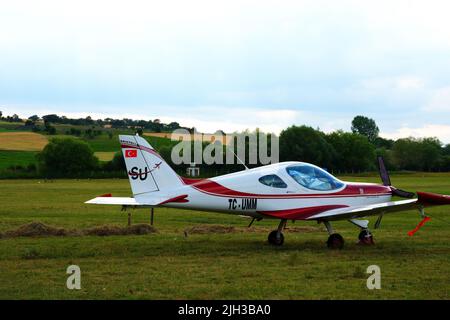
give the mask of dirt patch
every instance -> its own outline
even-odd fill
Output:
[[[222,234],[227,233],[231,233],[236,232],[236,228],[231,226],[211,225],[197,225],[199,226],[195,226],[185,229],[184,232],[186,234],[203,234],[218,233]]]
[[[287,227],[285,228],[285,232],[292,232],[292,233],[296,232],[305,233],[322,232],[323,231],[322,228],[318,227],[310,226],[299,226],[297,227]]]
[[[300,226],[296,227],[286,227],[283,232],[286,233],[305,233],[320,232],[323,230],[322,229],[318,227],[308,226]],[[255,232],[268,233],[278,228],[275,224],[273,227],[253,227],[253,226],[249,228],[245,227],[239,229],[240,231],[245,232]]]
[[[65,236],[71,236],[94,235],[100,236],[123,235],[143,235],[158,232],[155,228],[147,224],[136,224],[129,227],[123,227],[111,225],[104,225],[86,229],[70,229],[58,228],[44,224],[40,222],[33,222],[22,226],[14,230],[7,231],[0,235],[0,238],[27,237]]]
[[[268,233],[276,229],[276,226],[272,227],[235,227],[231,226],[211,225],[197,225],[184,230],[185,235],[192,234],[210,234],[214,233],[219,234],[230,233],[247,232],[264,233]],[[322,229],[320,227],[308,226],[297,226],[295,227],[287,227],[283,232],[292,233],[303,233],[322,232]]]

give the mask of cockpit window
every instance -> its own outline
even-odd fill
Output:
[[[267,186],[273,187],[276,188],[287,188],[287,184],[279,177],[276,175],[266,175],[259,178],[259,182]]]
[[[298,183],[304,187],[313,190],[326,191],[338,189],[344,186],[344,184],[331,175],[325,171],[317,167],[305,164],[293,166],[286,168],[287,173]]]

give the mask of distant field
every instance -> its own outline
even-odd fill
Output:
[[[115,152],[95,152],[94,155],[101,161],[109,161],[113,159],[115,154]]]
[[[151,132],[153,133],[144,133],[144,136],[148,136],[162,138],[171,139],[171,133],[169,132],[153,132],[155,133]]]
[[[450,299],[450,207],[436,207],[426,211],[433,218],[413,238],[406,235],[421,220],[417,212],[386,215],[379,230],[374,230],[375,247],[361,247],[356,244],[357,228],[345,221],[332,224],[347,240],[343,251],[329,251],[325,245],[327,234],[322,226],[312,222],[288,222],[284,247],[271,247],[266,241],[268,232],[276,227],[277,220],[264,220],[255,223],[253,229],[247,230],[248,219],[222,214],[159,208],[155,212],[155,225],[159,233],[141,236],[113,236],[53,237],[0,239],[0,299],[7,299],[195,299]],[[126,225],[127,215],[117,207],[85,205],[84,201],[98,195],[111,192],[114,196],[130,196],[129,181],[120,179],[102,180],[5,180],[0,183],[0,232],[34,221],[65,228],[85,228],[105,224]],[[391,175],[393,185],[406,190],[420,190],[450,194],[450,174],[425,174]],[[184,235],[184,229],[199,225],[215,225],[234,226],[236,232],[220,234],[209,233]],[[81,269],[81,290],[66,290],[66,266],[77,263]],[[374,264],[381,268],[381,290],[368,290],[366,268]],[[134,210],[133,223],[149,222],[149,210]],[[345,180],[380,182],[377,176],[356,178],[346,175]],[[372,225],[376,218],[370,218]]]
[[[4,121],[0,121],[0,132],[5,131],[17,130],[15,129],[18,127],[23,126],[24,123],[10,122]]]
[[[37,152],[29,151],[6,151],[0,150],[0,169],[5,169],[10,167],[11,166],[15,165],[15,166],[19,165],[23,167],[29,166],[28,165],[36,162],[36,156]]]
[[[90,145],[94,152],[115,152],[120,151],[120,143],[117,135],[114,136],[110,139],[107,135],[104,134],[93,139],[89,139],[85,141]]]
[[[40,134],[29,132],[0,132],[0,150],[5,150],[28,151],[41,151],[45,146],[49,142],[46,136]]]
[[[215,140],[216,137],[212,134],[203,133],[205,134],[193,135],[185,134],[181,135],[182,139],[186,141],[190,139],[194,140],[194,139],[198,141],[199,140],[207,142],[211,142]],[[172,133],[170,132],[166,133],[166,132],[159,133],[155,133],[151,132],[152,133],[144,133],[144,136],[169,139],[169,141],[172,137],[171,138]],[[232,137],[231,135],[227,135],[226,137],[222,139],[222,143],[229,143]]]
[[[7,168],[13,165],[19,165],[24,166],[35,162],[35,155],[37,151],[41,151],[48,142],[49,139],[56,138],[68,138],[81,139],[85,141],[89,144],[100,161],[108,161],[112,160],[115,153],[120,150],[120,143],[118,139],[118,133],[128,134],[119,130],[114,130],[114,134],[111,139],[106,132],[92,139],[84,139],[80,137],[62,134],[50,136],[29,132],[11,131],[0,127],[0,169]],[[165,138],[147,136],[146,139],[151,143],[154,148],[158,149],[163,146],[177,144]],[[66,126],[65,130],[71,126]],[[9,122],[5,124],[11,125]],[[64,130],[60,132],[66,132]]]

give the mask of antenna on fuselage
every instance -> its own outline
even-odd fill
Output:
[[[245,167],[245,170],[249,170],[250,169],[246,166],[245,162],[242,161],[237,155],[234,151],[233,149],[229,148],[228,144],[227,146],[226,144],[227,149],[231,151],[239,162]]]

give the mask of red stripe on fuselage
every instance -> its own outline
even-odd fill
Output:
[[[162,205],[163,204],[175,202],[178,203],[185,203],[190,201],[187,199],[188,195],[181,195],[164,201],[158,204],[158,205]]]
[[[318,206],[302,208],[288,209],[284,210],[266,211],[257,211],[258,213],[282,219],[299,220],[306,219],[314,215],[330,210],[334,209],[345,208],[349,206],[343,205],[325,205],[323,206]]]

